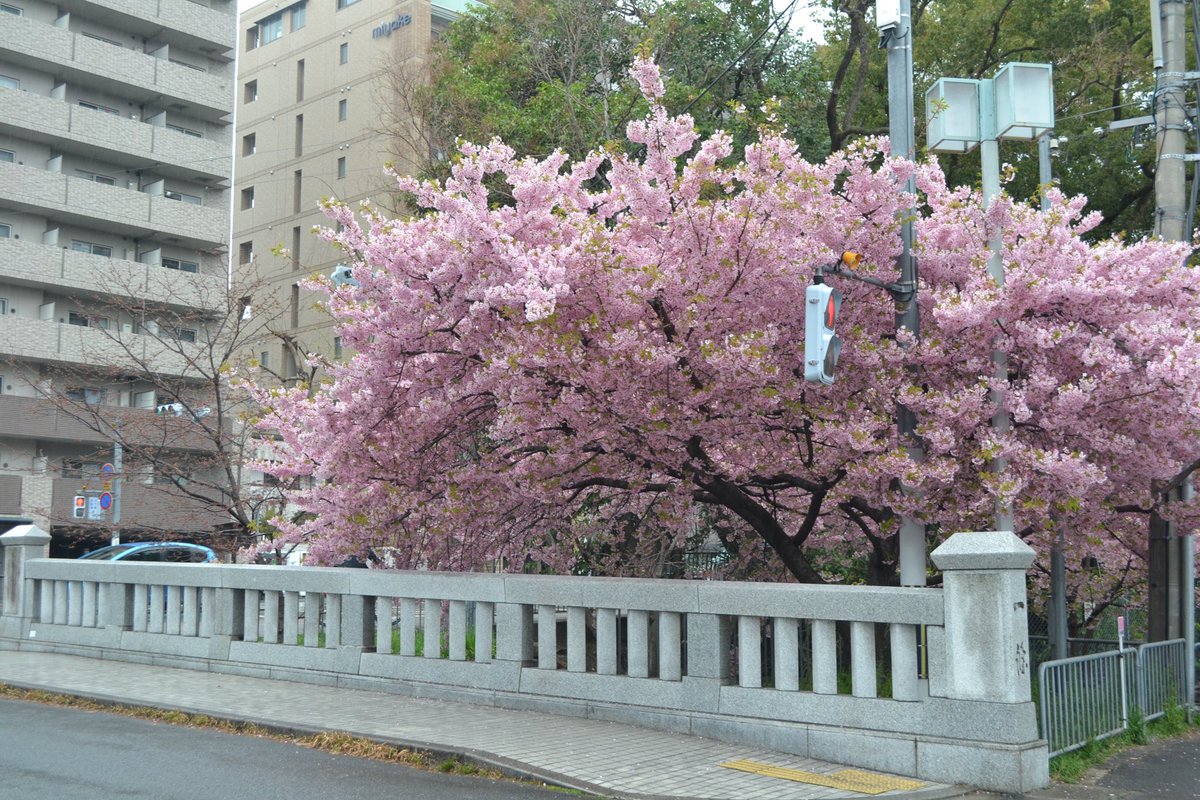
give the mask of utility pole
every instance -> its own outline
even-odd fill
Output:
[[[1054,541],[1051,547],[1051,587],[1048,618],[1049,636],[1053,660],[1069,658],[1068,622],[1066,592],[1064,532],[1061,521],[1053,514]],[[1052,160],[1054,144],[1054,131],[1048,131],[1039,138],[1039,182],[1043,188],[1040,207],[1043,212],[1049,211],[1051,205],[1046,191],[1053,184]]]
[[[1154,27],[1156,86],[1154,106],[1157,150],[1155,178],[1155,236],[1166,241],[1187,241],[1191,234],[1187,231],[1186,162],[1187,130],[1186,107],[1186,10],[1184,0],[1151,0],[1151,23]],[[1192,633],[1183,629],[1184,615],[1182,608],[1193,604],[1193,591],[1185,579],[1192,571],[1191,536],[1179,537],[1173,525],[1154,510],[1149,519],[1147,567],[1149,594],[1149,624],[1147,634],[1149,641],[1160,641]],[[1179,498],[1164,497],[1161,485],[1151,486],[1153,503]]]
[[[889,133],[892,155],[915,161],[911,5],[910,0],[881,0],[877,5],[877,27],[887,46]],[[907,329],[915,339],[919,338],[919,309],[917,297],[917,266],[911,251],[914,241],[913,209],[908,209],[901,227],[902,251],[899,261],[900,273],[899,285],[909,290],[903,295],[896,295],[896,330]],[[918,521],[904,516],[900,523],[899,538],[900,584],[906,586],[925,586],[926,580],[925,526]],[[897,429],[900,440],[912,460],[918,462],[924,458],[923,449],[915,434],[916,424],[915,414],[901,404],[897,404]],[[902,189],[906,192],[915,194],[915,180],[910,176]]]
[[[1158,0],[1151,3],[1152,9],[1157,6],[1160,10],[1162,66],[1156,69],[1155,116],[1157,155],[1155,178],[1156,213],[1155,218],[1155,236],[1167,241],[1184,241],[1189,239],[1189,232],[1185,230],[1187,213],[1185,153],[1187,144],[1186,93],[1186,37],[1185,0]]]

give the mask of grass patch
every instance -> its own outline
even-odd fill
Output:
[[[497,770],[462,761],[458,756],[445,757],[436,762],[432,753],[387,744],[341,732],[329,731],[308,735],[291,734],[250,723],[213,718],[207,715],[140,706],[127,706],[102,702],[70,695],[14,687],[0,683],[0,698],[116,714],[123,716],[232,734],[267,738],[333,754],[393,763],[421,770],[498,780],[546,789],[584,797],[593,796],[575,790],[549,785],[539,781],[516,778]]]
[[[1050,775],[1055,781],[1073,784],[1079,782],[1089,770],[1102,764],[1117,753],[1130,748],[1147,744],[1154,741],[1178,737],[1200,728],[1197,722],[1189,722],[1186,710],[1181,707],[1169,707],[1163,716],[1148,723],[1139,713],[1131,713],[1128,729],[1121,734],[1101,740],[1092,740],[1081,748],[1055,757],[1050,760]]]

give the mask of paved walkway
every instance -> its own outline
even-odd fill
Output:
[[[53,654],[0,650],[0,683],[69,694],[122,704],[168,708],[298,731],[335,730],[413,748],[452,753],[523,776],[608,797],[705,800],[831,800],[869,797],[864,793],[722,767],[722,763],[737,761],[804,773],[818,781],[847,769],[843,766],[775,752],[607,722],[484,707],[373,692]],[[917,800],[963,796],[963,788],[925,783],[920,788],[888,791],[875,797]]]

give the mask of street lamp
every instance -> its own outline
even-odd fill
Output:
[[[932,152],[966,153],[980,147],[984,205],[985,210],[1000,193],[998,140],[1034,141],[1054,127],[1052,69],[1050,64],[1007,63],[1001,66],[992,79],[940,78],[926,93],[927,145]],[[995,230],[989,241],[991,255],[988,262],[989,273],[1000,288],[1004,285],[1001,231]],[[1011,425],[1000,390],[994,388],[992,395],[996,409],[992,421],[993,427],[1000,432],[1008,431]],[[998,348],[993,351],[995,385],[1000,386],[1007,378],[1007,354]],[[1007,503],[998,503],[996,529],[1013,531],[1012,509]],[[992,468],[999,473],[1005,468],[1004,459],[996,459]]]

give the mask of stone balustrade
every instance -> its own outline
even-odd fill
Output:
[[[932,554],[945,576],[945,589],[888,588],[239,565],[191,565],[45,560],[25,532],[4,535],[7,581],[0,645],[380,690],[619,721],[755,745],[861,767],[1009,792],[1026,792],[1048,782],[1046,743],[1038,737],[1025,648],[1024,573],[1034,554],[1010,533],[958,533]],[[919,670],[918,643],[924,630],[927,679]]]

